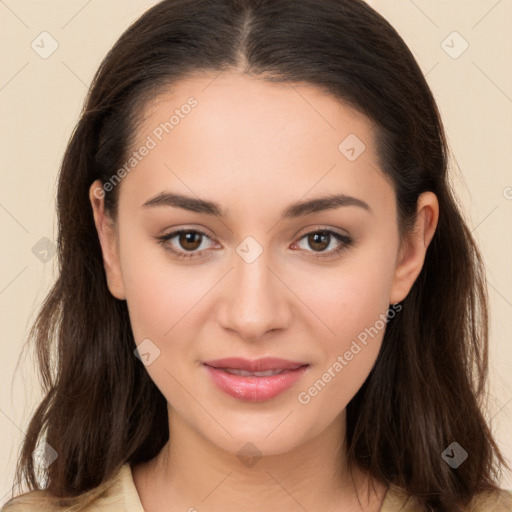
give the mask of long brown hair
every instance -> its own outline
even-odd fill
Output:
[[[59,226],[58,243],[59,275],[30,333],[35,343],[45,395],[29,425],[18,462],[17,482],[26,482],[30,490],[41,489],[31,453],[44,438],[59,456],[47,469],[46,494],[73,502],[73,497],[103,486],[125,462],[136,463],[154,458],[169,438],[166,402],[133,352],[135,345],[125,301],[116,300],[108,290],[88,192],[94,179],[106,183],[125,161],[142,111],[148,100],[181,79],[206,71],[235,70],[270,81],[312,84],[366,115],[376,125],[379,164],[396,190],[400,234],[406,234],[413,224],[419,195],[426,190],[436,193],[440,207],[439,223],[420,274],[396,317],[388,323],[380,354],[367,380],[347,407],[348,458],[384,483],[399,485],[417,498],[425,510],[458,511],[479,492],[496,489],[501,466],[507,467],[483,415],[488,361],[488,316],[484,268],[476,245],[455,201],[447,175],[448,151],[440,115],[426,80],[406,44],[388,22],[361,0],[165,0],[149,10],[122,35],[103,61],[95,77],[79,121],[66,150],[59,177],[57,202]],[[468,459],[455,470],[442,459],[442,452],[454,441],[470,453]],[[119,186],[105,194],[106,210],[115,217]]]

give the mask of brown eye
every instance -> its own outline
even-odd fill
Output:
[[[333,258],[339,255],[350,246],[352,245],[353,241],[351,237],[328,229],[318,229],[302,236],[296,244],[299,248],[311,253],[309,257],[318,259],[321,258]]]
[[[179,236],[179,244],[183,249],[192,251],[197,249],[201,244],[202,238],[202,234],[198,232],[192,231],[182,231]]]
[[[308,241],[309,245],[313,250],[317,251],[321,251],[325,250],[328,246],[330,241],[331,235],[325,232],[315,232],[317,233],[312,233],[308,235]]]
[[[214,243],[212,239],[209,235],[201,231],[192,229],[181,229],[173,232],[156,238],[163,248],[179,260],[200,259],[208,256],[213,249]]]

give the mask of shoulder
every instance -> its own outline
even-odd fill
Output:
[[[125,464],[111,479],[97,487],[75,498],[59,498],[51,495],[44,490],[31,491],[16,497],[9,501],[1,508],[0,512],[32,512],[36,510],[40,512],[98,512],[98,510],[105,512],[143,512],[132,478],[130,464]]]
[[[481,493],[474,498],[470,505],[469,512],[512,512],[512,492],[505,490],[493,491],[495,492],[487,491]]]
[[[505,490],[489,491],[482,492],[475,496],[467,508],[467,512],[512,512],[512,492]],[[380,512],[393,512],[397,511],[404,512],[424,512],[423,508],[419,503],[417,499],[398,486],[391,484],[385,498]]]
[[[26,512],[30,510],[38,510],[41,512],[52,512],[58,509],[51,503],[52,499],[45,491],[41,490],[39,491],[34,491],[28,492],[11,499],[1,507],[1,512]]]

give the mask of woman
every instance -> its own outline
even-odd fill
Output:
[[[245,511],[512,510],[512,496],[498,487],[499,470],[506,465],[482,413],[487,365],[487,315],[483,263],[447,182],[447,145],[435,101],[414,58],[394,29],[372,9],[359,0],[165,0],[148,11],[125,32],[101,64],[62,164],[58,193],[60,274],[33,329],[47,394],[31,421],[19,461],[18,476],[32,491],[14,500],[2,510]]]

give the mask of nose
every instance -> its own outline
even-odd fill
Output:
[[[219,311],[219,322],[224,329],[235,332],[238,336],[248,341],[256,341],[262,339],[268,332],[286,329],[290,324],[292,313],[290,301],[291,294],[281,279],[277,276],[278,272],[272,268],[265,250],[256,260],[249,263],[234,253],[234,267],[223,290],[223,297]]]

